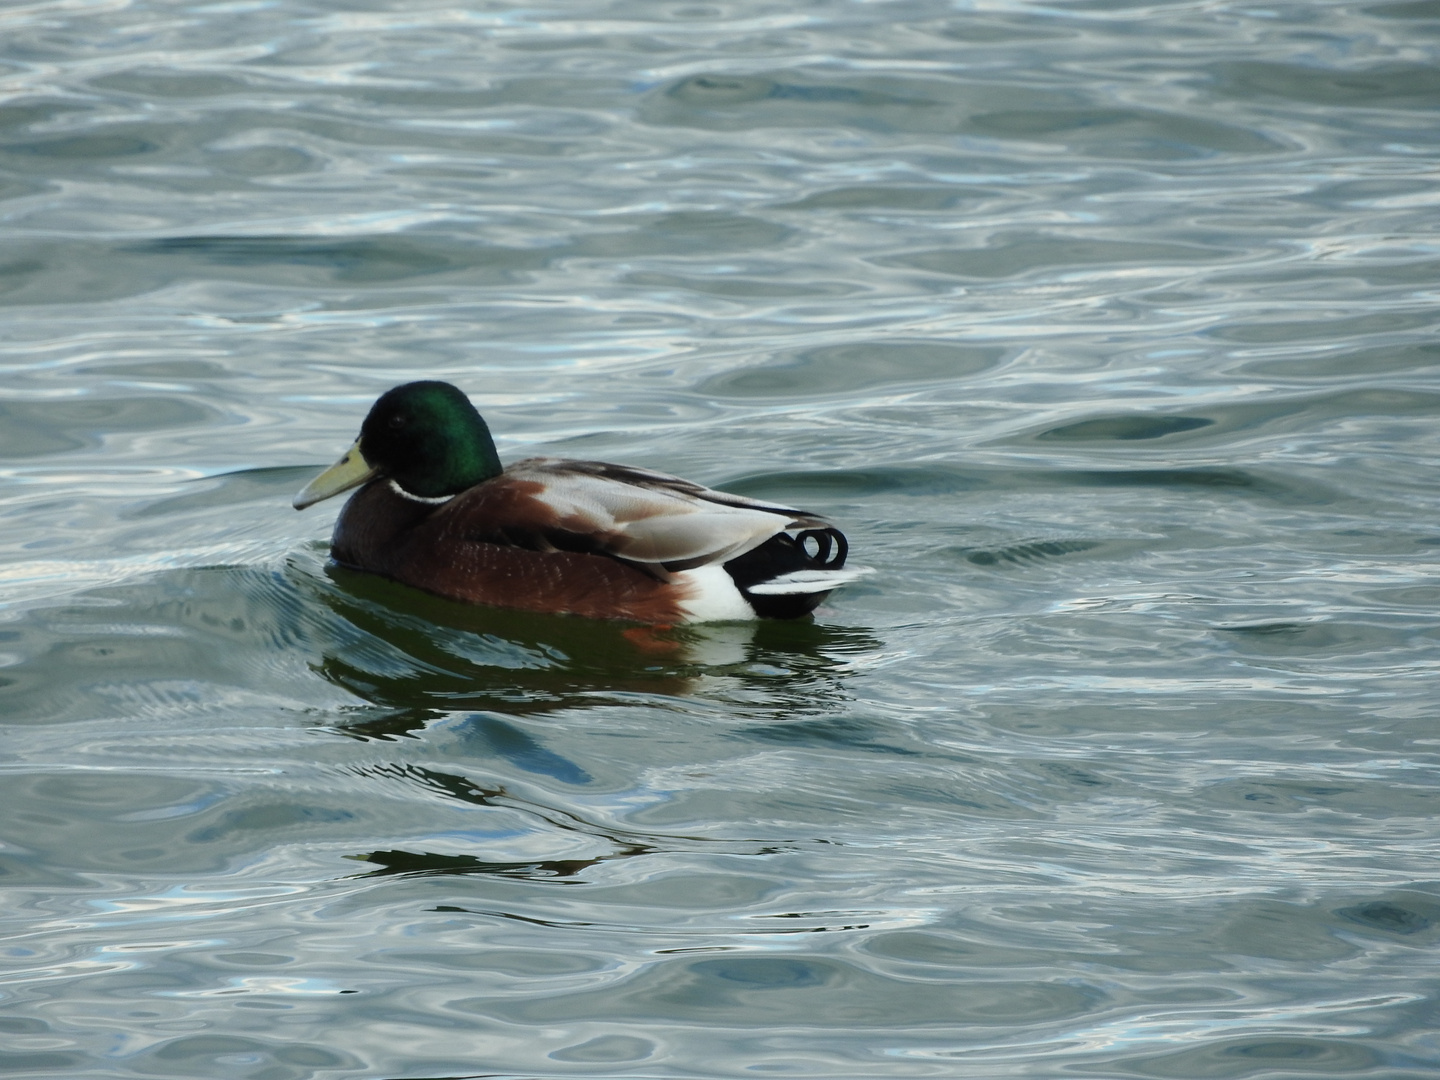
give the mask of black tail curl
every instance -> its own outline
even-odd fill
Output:
[[[803,568],[832,570],[843,568],[848,554],[848,542],[843,533],[832,527],[802,530],[794,538],[797,544],[808,560]],[[816,548],[811,552],[809,545],[813,541]]]
[[[828,591],[809,593],[767,595],[750,593],[750,587],[799,570],[836,570],[842,568],[848,555],[848,541],[839,530],[829,526],[802,530],[793,536],[787,533],[777,534],[758,547],[725,563],[723,567],[761,618],[790,619],[799,618],[813,611],[828,595]]]

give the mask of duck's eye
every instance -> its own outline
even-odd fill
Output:
[[[389,428],[398,430],[404,427],[407,421],[406,417],[402,414],[395,414],[390,416],[387,422]]]

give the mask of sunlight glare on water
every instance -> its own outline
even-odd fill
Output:
[[[388,0],[194,4],[164,0],[37,0],[0,10],[0,769],[0,1070],[16,1076],[294,1079],[467,1077],[1431,1077],[1440,1066],[1434,951],[1440,939],[1436,678],[1440,559],[1437,185],[1440,3],[1279,2],[646,2],[538,6]],[[508,460],[539,453],[633,463],[833,517],[874,575],[833,595],[811,623],[712,624],[645,638],[618,624],[464,607],[326,564],[335,501],[295,514],[291,497],[348,446],[377,395],[412,378],[450,379],[474,398]]]

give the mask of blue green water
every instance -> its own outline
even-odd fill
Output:
[[[1238,2],[579,2],[527,7],[447,0],[180,2],[37,0],[0,7],[0,1066],[10,1076],[287,1080],[385,1078],[1431,1077],[1440,1072],[1440,485],[1440,3]],[[832,515],[875,576],[834,595],[812,623],[699,627],[661,649],[608,624],[457,607],[325,565],[333,502],[296,515],[289,498],[348,445],[377,394],[414,377],[449,378],[475,398],[508,460],[538,452],[634,463]]]

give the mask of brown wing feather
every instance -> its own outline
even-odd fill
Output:
[[[395,493],[386,481],[374,481],[350,499],[337,522],[331,554],[338,561],[450,599],[541,612],[663,623],[679,621],[688,592],[686,586],[667,583],[635,566],[604,555],[558,549],[545,538],[555,527],[553,515],[532,497],[524,482],[510,484],[502,476],[437,507],[415,502]]]
[[[787,507],[774,506],[712,489],[661,473],[598,462],[529,459],[512,465],[503,478],[509,482],[528,481],[540,485],[533,498],[553,510],[560,528],[595,539],[597,550],[628,560],[675,570],[723,562],[755,548],[776,534],[790,529],[825,527],[820,517]]]
[[[709,488],[679,477],[643,468],[596,461],[547,458],[530,458],[515,463],[508,471],[542,472],[553,475],[584,475],[603,481],[670,493],[719,505],[758,510],[781,516],[803,517],[819,520],[819,516],[803,510],[765,502],[744,496]]]

